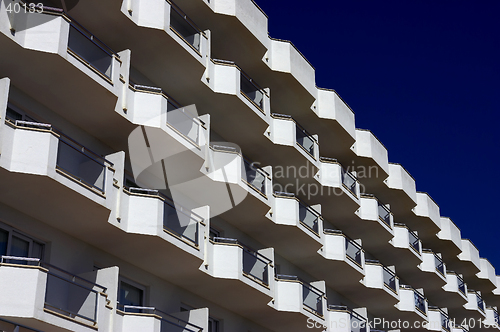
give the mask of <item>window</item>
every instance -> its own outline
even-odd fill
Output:
[[[210,317],[209,316],[208,327],[208,332],[220,332],[220,321],[214,318]]]
[[[22,257],[36,258],[43,259],[44,247],[43,243],[32,238],[6,225],[0,224],[0,255]],[[14,260],[7,260],[6,263],[19,264],[28,264],[28,261]]]
[[[120,280],[119,289],[119,297],[118,302],[120,307],[127,306],[141,307],[144,306],[145,300],[145,287],[141,285],[134,282],[128,280],[124,281],[125,280]],[[126,309],[125,312],[131,312],[140,313],[143,311],[140,309],[135,309]]]

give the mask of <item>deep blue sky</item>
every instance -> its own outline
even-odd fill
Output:
[[[389,150],[389,162],[401,163],[416,180],[418,191],[427,191],[440,206],[442,216],[448,216],[461,228],[463,238],[470,238],[480,250],[480,255],[489,259],[500,273],[498,209],[500,194],[498,170],[500,140],[498,136],[500,81],[500,19],[500,1],[494,0],[420,0],[379,1],[353,0],[255,0],[269,17],[269,32],[272,37],[291,40],[313,65],[316,69],[317,86],[335,89],[355,111],[357,128],[371,129]]]

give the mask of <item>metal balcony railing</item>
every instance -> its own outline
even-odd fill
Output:
[[[463,279],[456,273],[455,274],[457,278],[458,288],[461,293],[466,296],[467,296],[465,283]]]
[[[408,228],[409,236],[409,243],[412,248],[418,253],[420,253],[420,240],[416,233],[409,229]]]
[[[187,321],[176,317],[163,311],[159,310],[154,307],[135,306],[127,305],[123,305],[117,304],[117,309],[125,313],[134,313],[154,315],[161,318],[161,323],[160,332],[172,332],[176,331],[189,332],[202,332],[203,328],[191,323]]]
[[[411,290],[413,292],[414,296],[414,302],[415,308],[422,312],[422,313],[426,314],[426,308],[425,303],[426,301],[424,295],[409,285],[407,285],[399,284],[400,288],[403,289]]]
[[[319,221],[321,217],[321,216],[316,210],[300,201],[299,202],[299,221],[308,228],[314,232],[314,233],[319,234]]]
[[[499,323],[500,325],[500,317],[498,311],[494,308],[492,308],[492,309],[494,313],[494,323],[498,325]]]
[[[317,143],[317,140],[306,130],[300,125],[296,122],[296,140],[299,145],[308,153],[309,153],[313,158],[315,154],[315,143]]]
[[[203,222],[204,218],[193,212],[189,209],[178,204],[174,204],[173,200],[162,193],[158,190],[134,187],[129,187],[128,191],[133,194],[142,194],[156,196],[164,202],[163,223],[164,230],[197,246],[199,245],[198,237],[200,224]]]
[[[109,79],[112,79],[112,68],[113,56],[119,57],[115,52],[91,33],[81,25],[71,18],[68,45],[68,49],[93,68]]]
[[[105,193],[106,171],[106,167],[112,167],[113,163],[72,139],[72,138],[53,128],[51,124],[17,120],[13,121],[10,119],[5,120],[19,128],[34,130],[32,129],[41,129],[45,131],[53,132],[59,139],[56,163],[56,168],[67,175],[89,187],[97,190],[104,194]]]
[[[106,172],[106,166],[112,166],[113,164],[101,156],[72,139],[70,137],[58,132],[60,136],[59,140],[56,165],[58,169],[90,187],[94,188],[103,193],[105,192]]]
[[[362,254],[363,250],[361,246],[342,232],[341,230],[331,229],[325,229],[322,231],[326,234],[331,234],[343,236],[345,239],[345,243],[346,257],[347,257],[353,261],[361,267],[362,265]]]
[[[249,161],[245,158],[243,158],[245,169],[246,181],[250,186],[258,191],[264,195],[266,195],[266,190],[265,186],[268,175],[264,170]]]
[[[366,319],[354,311],[350,309],[351,326],[350,324],[351,330],[351,332],[366,332],[367,330],[367,324]]]
[[[106,293],[107,288],[48,263],[40,261],[38,258],[34,258],[7,256],[1,256],[0,263],[19,264],[21,262],[27,262],[21,265],[27,264],[40,266],[48,270],[44,306],[45,308],[58,314],[73,318],[77,318],[85,320],[95,324],[97,323],[98,300],[100,293]]]
[[[248,275],[266,285],[269,285],[268,271],[272,261],[268,258],[235,239],[219,237],[214,237],[213,241],[217,243],[228,243],[237,245],[242,248],[243,252],[243,258],[242,256],[243,266],[242,271],[244,275]]]
[[[184,108],[161,88],[137,84],[130,79],[129,82],[131,88],[136,91],[158,94],[167,100],[167,124],[174,128],[178,132],[185,137],[197,145],[200,145],[200,129],[206,124]]]
[[[175,4],[172,1],[168,0],[166,1],[171,5],[170,18],[170,28],[189,45],[200,54],[201,48],[201,40],[203,33],[199,27]]]
[[[384,205],[378,201],[378,211],[379,219],[385,223],[385,224],[391,228],[392,228],[390,219],[391,213],[389,209]]]
[[[325,295],[322,291],[306,282],[302,280],[296,276],[276,274],[276,278],[279,280],[297,281],[302,284],[302,302],[304,306],[311,310],[318,315],[323,316],[323,304],[322,300]]]
[[[390,269],[383,265],[382,264],[383,270],[383,277],[384,285],[391,289],[393,291],[397,293],[396,282],[396,277],[395,273],[390,270]]]
[[[344,169],[345,168],[341,168],[341,172],[342,182],[345,187],[355,196],[357,196],[357,189],[356,187],[357,181],[356,177],[349,172]]]
[[[264,101],[266,93],[253,79],[240,69],[240,87],[241,93],[249,99],[253,103],[262,111],[264,110]]]
[[[356,263],[360,266],[362,266],[362,253],[363,249],[362,248],[359,244],[352,240],[346,237],[346,255]]]
[[[440,257],[435,254],[434,253],[434,257],[436,269],[441,275],[445,276],[446,271],[445,266],[443,261]]]
[[[426,314],[426,312],[425,299],[423,295],[418,292],[419,291],[414,290],[414,295],[415,307],[423,313]]]
[[[485,312],[485,309],[484,302],[481,296],[478,292],[474,291],[472,292],[474,292],[476,296],[477,304],[478,308],[483,312]]]
[[[438,311],[440,311],[441,327],[447,331],[450,331],[449,322],[449,316],[446,314],[441,310]]]

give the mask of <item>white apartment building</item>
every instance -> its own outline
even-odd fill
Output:
[[[335,332],[418,331],[465,332],[499,330],[500,280],[492,266],[449,218],[441,216],[438,204],[426,193],[416,191],[415,181],[402,165],[389,162],[387,149],[370,131],[356,128],[354,112],[336,92],[315,85],[315,69],[290,42],[269,37],[266,15],[253,0],[97,0],[66,1],[62,9],[53,1],[0,0],[0,331],[157,332],[285,332],[322,331]]]

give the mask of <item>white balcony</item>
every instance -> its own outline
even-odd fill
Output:
[[[413,286],[425,289],[430,302],[441,307],[446,307],[446,302],[442,302],[442,293],[445,291],[441,288],[447,283],[446,270],[446,266],[439,255],[429,250],[422,250],[422,263],[418,266],[418,270],[411,274],[405,276],[406,280]]]
[[[328,308],[326,322],[327,320],[326,329],[327,332],[367,332],[369,329],[367,322],[367,318],[363,316],[359,313],[354,310],[350,309],[345,306],[337,305],[329,305]]]
[[[399,280],[394,271],[394,267],[389,268],[381,264],[377,261],[366,260],[365,265],[365,276],[362,282],[366,287],[362,291],[350,292],[346,292],[346,295],[356,303],[367,308],[370,313],[378,317],[385,317],[396,312],[395,305],[400,301],[399,296]]]
[[[440,218],[441,229],[437,235],[438,239],[433,241],[429,243],[429,246],[442,254],[444,259],[446,262],[459,261],[458,256],[461,252],[461,246],[462,242],[460,229],[456,226],[450,218],[444,217]]]
[[[262,63],[262,58],[267,49],[267,45],[269,42],[267,27],[267,16],[254,1],[226,0],[188,0],[182,2],[185,6],[187,12],[190,8],[189,15],[199,24],[210,28],[213,34],[226,36],[225,41],[218,40],[217,37],[212,43],[212,48],[225,56],[229,55],[233,58],[238,58],[242,61],[258,63]],[[228,49],[228,44],[233,46]]]
[[[431,331],[450,332],[451,330],[450,318],[445,310],[435,307],[428,306],[428,310],[427,314],[428,318],[428,324],[426,327],[427,330]]]
[[[308,283],[295,276],[281,275],[276,275],[276,281],[274,303],[274,308],[279,311],[282,316],[287,318],[287,324],[291,327],[285,331],[304,331],[303,325],[306,320],[316,322],[320,325],[326,325],[325,317],[327,309],[325,291],[325,283],[322,281]]]
[[[275,289],[274,276],[274,250],[271,248],[256,250],[250,248],[235,239],[221,238],[216,237],[209,243],[208,250],[208,264],[207,273],[216,278],[225,279],[225,290],[218,295],[224,299],[225,303],[231,307],[241,307],[241,311],[255,312],[266,306],[273,297]],[[241,298],[245,299],[242,304]],[[238,293],[238,297],[233,296]]]
[[[195,106],[182,107],[174,99],[169,96],[160,88],[134,84],[130,84],[127,93],[127,113],[129,118],[134,124],[162,129],[167,135],[163,135],[161,144],[169,145],[172,151],[179,152],[185,150],[189,150],[198,155],[200,160],[204,161],[208,144],[210,140],[209,134],[210,130],[210,119],[209,115],[197,116]]]
[[[289,115],[272,113],[270,120],[270,125],[266,133],[266,135],[275,145],[270,156],[265,160],[272,160],[271,164],[274,166],[279,166],[285,169],[280,176],[280,181],[285,185],[290,184],[297,185],[297,182],[304,183],[316,183],[317,175],[319,168],[319,144],[317,135],[313,135],[308,132]],[[301,169],[307,170],[306,175],[299,175]],[[283,165],[283,160],[287,160],[286,165]]]
[[[389,167],[387,150],[379,140],[368,130],[356,129],[356,141],[351,148],[355,153],[357,157],[355,159],[355,166],[358,173],[358,179],[366,188],[365,192],[377,192],[378,188],[385,186],[384,181],[389,175]]]
[[[114,331],[121,332],[134,332],[138,331],[145,332],[165,332],[169,331],[188,332],[199,332],[208,331],[209,312],[207,308],[196,309],[185,312],[173,313],[169,314],[153,307],[123,306],[118,304],[114,323],[115,327]]]
[[[417,197],[417,204],[407,216],[405,216],[405,223],[411,228],[418,231],[420,237],[426,244],[429,240],[435,242],[437,234],[441,229],[440,212],[439,207],[427,193],[417,192],[416,199]],[[432,248],[438,252],[436,248]]]
[[[360,206],[360,185],[355,175],[345,170],[337,160],[330,158],[326,158],[320,157],[318,180],[321,186],[324,194],[314,198],[325,206],[323,211],[324,217],[331,220],[345,218],[353,218],[354,213]]]
[[[450,268],[461,271],[466,279],[469,280],[476,278],[476,273],[480,272],[481,264],[480,260],[479,251],[471,241],[467,239],[461,239],[461,252],[458,256],[460,262],[454,261],[450,261]]]
[[[406,280],[405,274],[414,274],[417,267],[422,261],[422,245],[417,233],[408,228],[405,224],[394,223],[393,233],[394,231],[394,237],[389,241],[392,247],[384,251],[384,259],[388,262],[397,266],[399,275]]]
[[[445,292],[441,292],[439,299],[441,301],[439,305],[443,307],[447,307],[451,316],[454,317],[457,315],[461,315],[463,316],[466,312],[464,305],[468,302],[468,298],[467,293],[468,293],[467,286],[463,280],[461,275],[459,275],[452,271],[446,271],[446,277],[447,283],[442,287]]]
[[[238,116],[244,116],[249,119],[251,114],[254,122],[259,118],[265,121],[269,118],[270,112],[270,101],[269,90],[261,87],[235,63],[231,61],[221,60],[216,59],[209,62],[208,72],[205,78],[209,87],[217,93],[234,96],[231,100],[234,107],[233,111],[237,112]],[[242,111],[247,112],[246,116],[242,113],[237,111],[238,108],[242,108]],[[250,111],[255,114],[249,113]]]
[[[0,11],[0,43],[2,50],[0,57],[0,69],[2,74],[15,80],[17,89],[29,92],[32,98],[65,118],[69,118],[97,138],[111,145],[120,146],[134,126],[128,121],[121,107],[123,84],[120,80],[120,76],[128,76],[129,69],[127,59],[130,51],[115,52],[83,27],[60,12],[32,13],[25,13],[23,8],[19,14],[7,13],[4,6]],[[18,63],[24,63],[23,71],[29,73],[30,79],[21,78]],[[20,5],[18,0],[11,5]],[[50,84],[45,84],[50,77]]]
[[[493,306],[497,306],[495,307],[500,308],[500,276],[496,276],[496,280],[497,288],[491,292],[489,293],[485,293],[484,292],[483,297],[488,304],[488,305]]]
[[[204,188],[211,189],[210,197],[205,197],[206,193],[200,193],[204,200],[214,208],[221,206],[221,196],[227,198],[227,186],[231,187],[230,188],[234,203],[231,209],[227,208],[225,214],[229,219],[233,218],[233,222],[238,224],[238,227],[246,227],[242,224],[248,223],[256,214],[262,218],[271,209],[272,201],[272,171],[271,167],[260,168],[256,163],[252,163],[243,156],[238,148],[229,143],[220,142],[216,142],[211,144],[207,162],[205,163],[207,171],[206,173],[207,179],[201,178],[197,180],[199,188]],[[192,186],[188,186],[188,191],[186,194],[192,197],[194,195],[190,193]],[[214,196],[215,189],[220,194]]]
[[[0,159],[0,180],[5,188],[10,188],[0,193],[0,201],[22,211],[26,211],[26,203],[30,206],[28,213],[39,220],[72,234],[89,235],[87,227],[95,227],[95,232],[104,226],[116,202],[117,188],[113,187],[114,179],[119,175],[116,166],[123,162],[124,156],[123,151],[104,157],[90,150],[46,124],[7,120],[7,122],[0,124],[2,140],[1,144],[2,152]],[[40,193],[50,193],[51,200],[40,200]],[[23,201],[16,199],[23,196]],[[72,219],[72,224],[66,221]]]
[[[427,321],[428,319],[427,314],[428,304],[427,300],[424,296],[422,289],[417,290],[407,285],[399,285],[399,297],[400,301],[396,304],[396,308],[400,311],[395,315],[389,317],[395,318],[399,318],[402,320],[406,320],[410,322],[421,321]]]
[[[277,93],[284,96],[277,102],[280,108],[288,109],[297,107],[294,103],[298,102],[306,107],[310,108],[313,100],[317,93],[315,78],[315,70],[313,66],[295,46],[291,41],[276,39],[269,37],[268,44],[268,50],[263,60],[273,72],[267,75],[275,77],[275,83],[271,87],[273,91],[278,90]],[[295,96],[285,91],[290,88],[300,92]],[[277,85],[279,79],[281,82],[281,88]],[[305,104],[309,101],[309,105]],[[284,97],[286,94],[288,98]],[[300,100],[301,96],[303,100]]]
[[[485,311],[486,315],[486,317],[484,321],[483,322],[483,329],[493,330],[500,330],[500,317],[496,307],[486,307]]]
[[[469,282],[470,287],[478,290],[484,293],[490,293],[497,288],[497,280],[494,266],[485,258],[480,258],[480,272],[476,273],[476,278],[472,278]]]
[[[323,139],[335,142],[337,144],[328,144],[322,148],[322,155],[333,156],[341,160],[350,161],[356,155],[349,149],[355,142],[356,137],[355,122],[355,116],[353,111],[339,95],[333,90],[318,88],[317,95],[317,100],[313,108],[318,117],[321,122],[314,126],[318,133]]]
[[[306,114],[301,110],[310,109],[316,97],[315,69],[291,42],[283,40],[279,40],[269,37],[267,29],[267,16],[254,1],[244,0],[213,0],[209,1],[191,0],[183,0],[182,5],[192,18],[202,26],[210,29],[214,37],[224,35],[224,39],[214,38],[211,43],[213,53],[225,59],[230,59],[234,60],[245,68],[253,68],[252,74],[258,80],[266,83],[273,92],[273,107],[277,109],[287,109],[307,116],[314,115],[311,111]]]
[[[324,229],[324,245],[320,250],[318,256],[303,261],[300,265],[312,275],[323,280],[328,284],[343,290],[351,289],[358,290],[363,287],[359,281],[364,277],[365,253],[360,243],[360,239],[356,241],[349,238],[339,230]]]
[[[117,268],[108,268],[80,276],[74,275],[49,264],[39,262],[38,259],[6,256],[2,256],[0,266],[0,314],[0,318],[30,327],[47,331],[108,331],[111,327],[110,322],[113,311],[106,292],[111,285],[101,286],[99,283],[117,279]],[[94,279],[87,279],[86,275],[93,276]]]
[[[389,250],[386,248],[395,248],[388,242],[394,237],[394,223],[393,216],[389,208],[380,202],[372,195],[362,194],[360,198],[360,207],[355,213],[355,218],[332,219],[333,223],[351,237],[362,239],[364,248],[374,255]]]
[[[115,225],[130,234],[136,234],[134,243],[143,243],[151,248],[155,248],[156,255],[161,255],[162,252],[173,252],[161,258],[167,266],[178,266],[182,265],[182,269],[172,270],[163,269],[171,278],[182,278],[178,275],[185,273],[195,274],[203,259],[205,250],[204,241],[208,226],[209,214],[209,207],[191,208],[185,207],[178,201],[173,201],[159,191],[132,187],[126,187],[123,191],[120,204],[119,221]],[[129,256],[139,259],[138,255],[131,252]],[[120,234],[123,238],[126,234]]]
[[[101,84],[109,90],[116,93],[113,84],[118,82],[119,70],[121,63],[119,55],[93,35],[85,28],[75,21],[68,18],[62,10],[44,8],[42,12],[25,10],[20,1],[16,1],[12,4],[20,7],[19,11],[8,11],[5,6],[0,13],[3,23],[0,28],[3,35],[24,48],[51,54],[57,54],[65,58],[97,81],[104,80],[111,84]],[[6,45],[11,45],[5,41]]]
[[[309,206],[291,194],[278,192],[274,194],[273,205],[270,216],[273,222],[267,221],[266,232],[257,237],[262,243],[273,247],[278,251],[283,253],[287,259],[293,262],[301,262],[306,261],[312,257],[317,256],[317,252],[323,246],[323,220],[321,216],[321,205]],[[299,246],[295,245],[298,243],[302,244]]]
[[[472,318],[475,320],[479,319],[482,320],[486,317],[486,306],[481,296],[480,292],[471,290],[468,290],[467,293],[468,302],[463,306],[467,310],[465,314],[462,315],[458,314],[455,316],[459,319],[467,318],[468,319]]]
[[[377,196],[382,200],[390,204],[393,208],[393,213],[396,215],[407,215],[409,211],[415,207],[417,203],[417,197],[415,180],[401,164],[388,163],[388,169],[389,175],[387,179],[383,180],[386,186],[377,191]]]
[[[181,47],[195,59],[204,65],[210,57],[210,35],[208,31],[204,32],[182,10],[179,6],[170,1],[162,1],[158,0],[154,1],[135,0],[122,3],[121,11],[124,16],[128,18],[140,27],[161,30],[168,35],[163,37],[162,44],[169,45],[170,52],[173,52],[173,45],[170,40],[176,41]],[[132,29],[128,26],[129,32],[133,35],[128,37],[131,42],[139,42],[135,38],[141,35],[139,29]],[[151,33],[151,38],[158,38],[161,34],[155,34]]]

